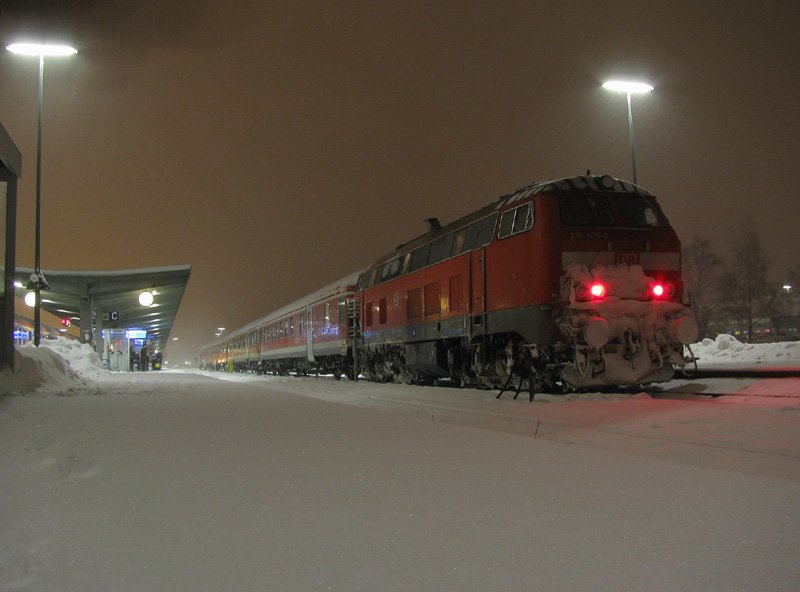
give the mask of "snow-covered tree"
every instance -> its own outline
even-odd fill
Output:
[[[752,340],[753,328],[753,319],[767,301],[770,293],[770,285],[767,278],[768,272],[768,264],[759,233],[752,216],[748,214],[744,216],[741,223],[731,237],[730,258],[720,278],[720,291],[722,302],[731,318],[738,320],[746,326],[748,343]]]
[[[693,315],[699,327],[701,337],[709,336],[709,326],[719,308],[717,293],[718,280],[722,264],[722,259],[713,249],[710,240],[694,237],[692,241],[684,247],[682,260],[684,280]]]

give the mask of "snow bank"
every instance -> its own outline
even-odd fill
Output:
[[[699,357],[698,366],[707,366],[734,365],[738,367],[745,365],[762,365],[767,364],[777,366],[800,365],[800,342],[781,342],[761,344],[750,344],[742,343],[733,336],[726,334],[720,334],[714,339],[705,339],[701,342],[691,346],[695,355]]]
[[[88,387],[94,380],[109,373],[103,367],[98,355],[89,345],[61,337],[54,340],[44,340],[41,348],[30,345],[15,350],[15,370],[5,369],[0,372],[0,394],[18,395],[41,394],[73,394]]]

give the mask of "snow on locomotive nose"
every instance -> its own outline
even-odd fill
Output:
[[[630,384],[668,380],[673,372],[673,366],[684,366],[683,346],[696,342],[699,335],[698,327],[682,303],[673,299],[676,290],[672,284],[647,276],[640,265],[617,265],[588,267],[581,264],[568,264],[562,279],[562,301],[568,302],[559,324],[562,334],[570,343],[572,363],[563,368],[562,375],[572,386],[581,387],[597,385]]]

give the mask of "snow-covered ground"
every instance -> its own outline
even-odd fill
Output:
[[[672,381],[658,392],[539,397],[533,403],[485,391],[234,375],[182,372],[108,373],[88,347],[59,341],[42,348],[23,348],[17,373],[0,372],[0,393],[19,395],[0,397],[0,591],[441,590],[790,590],[800,588],[800,383],[798,379]],[[724,337],[695,347],[702,364],[800,364],[800,343],[749,347]]]

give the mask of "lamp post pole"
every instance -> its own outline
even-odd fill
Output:
[[[624,92],[627,96],[627,110],[628,116],[629,138],[631,149],[633,183],[637,184],[635,140],[633,128],[632,103],[631,94],[642,94],[652,91],[654,87],[646,83],[617,81],[609,81],[601,85],[606,89],[618,92]]]
[[[39,57],[37,136],[36,179],[35,198],[35,232],[34,269],[29,286],[33,288],[35,294],[34,317],[34,345],[38,347],[40,343],[41,327],[41,291],[49,287],[41,271],[41,182],[42,160],[42,137],[44,94],[44,56],[66,56],[76,54],[77,50],[69,46],[55,45],[45,45],[22,43],[9,45],[6,49],[14,53],[22,55],[35,56]]]

